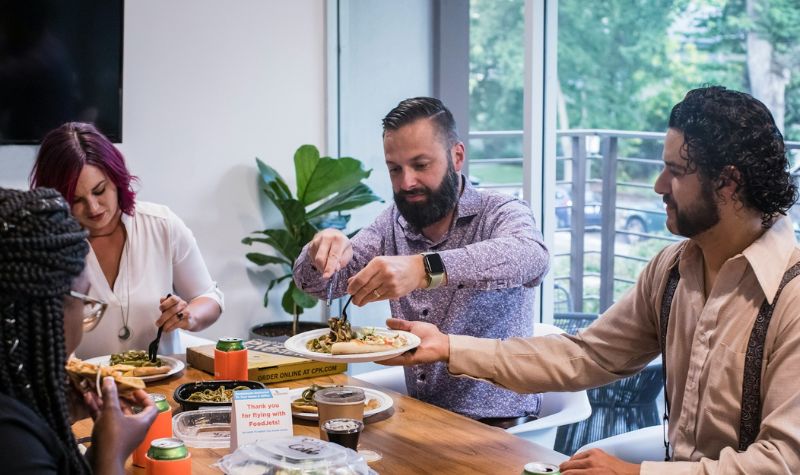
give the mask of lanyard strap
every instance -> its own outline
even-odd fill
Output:
[[[761,425],[761,377],[766,336],[775,305],[785,285],[800,274],[800,261],[785,272],[771,305],[765,299],[760,308],[751,332],[745,357],[742,391],[739,438],[738,450],[743,451],[756,440]],[[669,397],[667,392],[666,347],[666,338],[672,301],[680,278],[677,261],[670,272],[661,302],[660,323],[660,343],[662,351],[662,370],[665,400],[665,409],[663,417],[664,429],[665,461],[669,461],[671,457],[666,425],[669,419]]]

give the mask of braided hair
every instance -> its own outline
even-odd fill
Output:
[[[24,191],[0,188],[0,392],[27,405],[47,423],[60,439],[71,473],[82,474],[92,472],[79,451],[72,432],[66,397],[65,347],[63,319],[63,297],[69,293],[73,279],[82,273],[88,248],[86,233],[72,217],[68,205],[57,191],[46,188]]]

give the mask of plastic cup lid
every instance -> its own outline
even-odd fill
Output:
[[[364,391],[360,388],[343,386],[338,386],[336,387],[324,388],[315,392],[314,396],[314,400],[319,403],[321,402],[327,404],[344,404],[363,403],[365,399]]]

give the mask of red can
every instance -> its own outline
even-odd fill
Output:
[[[214,377],[218,380],[236,380],[245,381],[249,379],[248,374],[248,359],[247,350],[244,345],[242,339],[226,337],[218,340],[215,350],[214,363]]]
[[[163,394],[148,394],[155,404],[159,411],[158,415],[148,430],[143,441],[133,452],[133,465],[140,467],[146,467],[146,454],[150,447],[153,440],[161,438],[169,438],[173,436],[172,427],[172,412],[168,402]]]

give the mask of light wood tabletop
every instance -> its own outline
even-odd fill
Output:
[[[314,382],[321,384],[340,384],[377,389],[391,396],[394,403],[393,407],[365,419],[366,426],[359,440],[359,449],[374,450],[383,456],[381,460],[369,464],[371,468],[383,475],[430,474],[501,474],[520,475],[526,462],[536,461],[557,464],[567,459],[564,455],[510,434],[499,428],[489,426],[457,414],[343,374],[273,384],[268,386],[293,388],[307,386]],[[172,396],[176,387],[187,382],[214,379],[211,375],[188,366],[182,373],[148,385],[146,391],[165,394],[173,408],[179,408]],[[218,474],[222,472],[210,465],[228,453],[229,449],[203,449],[191,448],[192,460],[193,475]],[[317,422],[294,419],[294,434],[319,438]],[[92,420],[87,419],[74,423],[73,428],[77,437],[89,436],[91,432]],[[144,474],[146,470],[131,466],[130,458],[127,465],[128,473]]]

